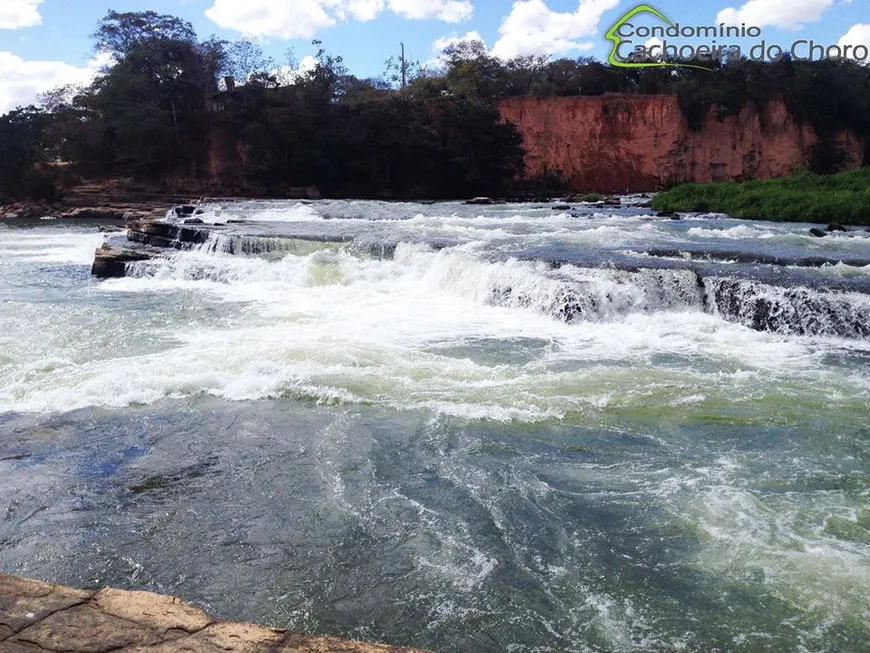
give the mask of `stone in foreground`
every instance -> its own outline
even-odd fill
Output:
[[[177,652],[202,653],[419,653],[411,649],[347,641],[331,637],[311,636],[253,625],[219,621],[176,598],[151,593],[106,589],[96,592],[77,590],[45,582],[24,579],[0,573],[0,651],[11,653],[64,651],[70,653],[100,653],[108,651],[166,653]]]

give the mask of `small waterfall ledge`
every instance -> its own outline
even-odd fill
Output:
[[[864,339],[870,337],[870,294],[866,283],[856,285],[850,281],[787,279],[778,273],[791,267],[799,269],[834,264],[840,259],[810,258],[763,260],[757,258],[732,268],[712,263],[704,252],[670,261],[665,255],[680,253],[647,249],[643,261],[610,255],[561,261],[543,252],[523,257],[521,271],[506,265],[503,257],[457,258],[451,278],[455,283],[476,286],[485,278],[487,285],[481,303],[532,310],[565,322],[607,321],[635,313],[652,313],[665,310],[697,310],[756,330],[783,334]],[[126,232],[109,235],[96,252],[91,274],[99,278],[153,275],[155,264],[165,264],[174,253],[194,250],[208,254],[256,257],[274,261],[288,255],[305,255],[325,247],[346,247],[355,256],[392,259],[400,243],[397,238],[374,241],[358,238],[352,233],[319,233],[304,229],[235,220],[211,225],[195,218],[179,220],[136,220],[129,223]],[[425,245],[430,251],[449,250],[454,243],[422,237],[401,243]],[[549,266],[550,272],[541,271],[535,264]],[[776,272],[758,272],[765,265]],[[849,262],[865,266],[867,260]]]

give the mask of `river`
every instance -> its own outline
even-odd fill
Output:
[[[205,206],[205,222],[239,221],[195,248],[131,266],[125,278],[100,281],[89,276],[94,250],[104,239],[93,224],[54,220],[0,225],[0,570],[76,586],[145,589],[178,595],[223,618],[451,652],[636,651],[870,651],[870,234],[861,230],[813,238],[807,225],[739,221],[711,213],[674,220],[652,216],[639,197],[626,197],[622,206],[412,204],[350,201],[225,203]]]

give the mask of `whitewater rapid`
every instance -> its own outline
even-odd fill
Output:
[[[450,651],[754,651],[773,643],[782,650],[859,650],[870,643],[870,412],[870,234],[859,231],[813,239],[808,226],[736,221],[717,214],[658,219],[642,206],[643,198],[628,198],[623,209],[580,204],[565,212],[550,205],[464,206],[366,202],[240,202],[204,206],[203,222],[220,227],[203,244],[129,267],[125,279],[95,280],[88,269],[104,237],[95,226],[55,222],[0,226],[0,490],[9,508],[0,532],[0,569],[78,585],[112,584],[179,594],[225,617]]]

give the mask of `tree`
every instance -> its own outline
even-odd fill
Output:
[[[277,67],[274,60],[264,54],[259,44],[249,38],[243,38],[226,45],[227,59],[226,73],[233,76],[238,83],[243,84],[247,83],[255,76],[261,80],[265,77],[274,76],[274,71]]]
[[[53,185],[41,174],[37,172],[37,165],[47,160],[47,153],[44,140],[45,129],[48,123],[48,117],[46,113],[34,106],[16,109],[0,117],[0,162],[0,199],[53,199]]]
[[[423,67],[418,60],[410,60],[390,56],[384,63],[385,67],[381,77],[390,88],[403,88],[402,81],[405,80],[405,86],[412,83],[417,78],[424,74]]]
[[[193,175],[204,160],[207,134],[206,97],[218,91],[217,81],[231,63],[226,42],[213,37],[201,42],[188,21],[150,11],[121,13],[110,10],[100,22],[94,35],[96,50],[112,54],[114,64],[99,76],[87,91],[78,95],[72,108],[61,95],[48,99],[56,116],[54,130],[66,153],[76,155],[78,160],[90,169],[137,177],[160,178],[181,170]]]
[[[309,101],[318,106],[322,106],[336,101],[341,97],[342,89],[339,81],[349,74],[341,56],[334,56],[327,53],[320,40],[315,39],[311,43],[318,48],[315,57],[317,62],[313,68],[299,75],[296,84],[304,89]]]
[[[98,52],[108,52],[118,59],[122,59],[128,56],[132,50],[148,42],[159,44],[165,41],[181,41],[193,44],[197,42],[197,37],[192,25],[188,22],[172,16],[159,14],[153,11],[120,13],[111,9],[98,24],[97,30],[92,36],[95,42],[95,47]]]
[[[505,95],[505,91],[508,86],[508,72],[499,59],[488,55],[485,44],[478,40],[457,41],[446,48],[443,53],[447,69],[445,78],[451,91],[457,95],[478,100],[493,101]]]

